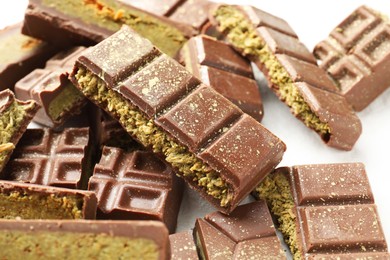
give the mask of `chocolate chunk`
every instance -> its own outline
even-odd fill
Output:
[[[31,37],[23,35],[20,32],[22,25],[21,23],[7,27],[0,31],[0,90],[9,89],[13,90],[16,82],[34,69],[39,67],[43,67],[46,60],[50,58],[56,51],[56,48],[46,43]]]
[[[59,53],[47,61],[45,69],[36,69],[22,79],[17,82],[15,86],[15,93],[17,97],[23,100],[32,99],[43,107],[37,113],[33,120],[38,123],[46,126],[55,128],[60,126],[70,117],[81,112],[82,107],[86,104],[86,100],[82,94],[73,85],[68,78],[76,59],[85,48],[83,47],[76,47],[69,50]]]
[[[42,259],[52,259],[60,256],[72,259],[103,259],[108,257],[114,259],[169,259],[169,248],[168,231],[162,223],[155,221],[104,221],[82,220],[75,221],[59,220],[0,220],[0,246],[2,249],[1,255],[6,259],[20,259],[25,258]]]
[[[264,200],[239,206],[230,214],[226,215],[220,212],[216,212],[209,214],[203,219],[197,219],[194,232],[200,254],[203,259],[252,259],[268,259],[273,258],[278,259],[282,259],[286,257],[275,231],[270,213]]]
[[[23,134],[26,130],[28,125],[34,116],[37,111],[39,107],[36,102],[32,101],[21,101],[16,99],[12,91],[8,90],[0,91],[0,176],[2,175],[2,171],[9,159],[16,145]]]
[[[99,163],[95,167],[93,176],[90,178],[88,190],[93,191],[97,194],[98,202],[98,210],[97,217],[103,219],[139,219],[160,220],[166,224],[172,234],[175,229],[182,196],[183,184],[180,179],[175,176],[171,168],[152,153],[143,151],[126,152],[119,148],[109,147],[103,147],[102,156]]]
[[[126,24],[145,37],[149,39],[164,52],[172,56],[177,52],[194,30],[190,25],[176,22],[163,16],[158,16],[138,8],[129,1],[114,0],[86,1],[73,0],[64,2],[59,4],[54,0],[30,0],[25,15],[23,33],[41,39],[59,46],[65,46],[84,45],[89,46],[101,41],[120,29],[122,24]]]
[[[324,257],[328,259],[335,259],[339,257],[343,259],[349,259],[353,255],[354,259],[381,256],[389,258],[387,246],[365,169],[362,163],[340,163],[338,164],[326,164],[304,165],[278,168],[261,183],[254,193],[256,197],[265,198],[271,207],[271,211],[277,218],[279,222],[279,227],[295,258],[310,259],[320,259]]]
[[[316,45],[313,52],[321,64],[320,66],[327,71],[337,84],[340,89],[341,93],[353,107],[356,111],[360,111],[367,107],[372,101],[390,86],[390,76],[387,69],[390,65],[390,24],[386,18],[380,13],[365,6],[360,6],[339,24],[330,34],[328,38]]]
[[[193,231],[185,231],[178,233],[172,234],[169,236],[171,252],[171,259],[174,260],[179,260],[192,259],[194,260],[199,259],[198,256],[197,251],[193,237],[192,232]]]
[[[316,65],[314,57],[301,42],[285,21],[252,7],[229,6],[221,4],[211,12],[212,22],[225,35],[227,40],[234,48],[254,62],[265,75],[269,85],[278,97],[290,107],[292,114],[302,121],[307,127],[315,131],[328,146],[343,150],[351,150],[362,132],[360,121],[354,112],[343,99],[335,83]],[[323,97],[332,94],[340,95],[340,98],[331,98],[328,102]],[[302,92],[302,84],[309,86],[310,91],[305,93]],[[340,101],[342,112],[334,113],[338,106]],[[324,90],[330,94],[319,92],[312,87]],[[322,107],[314,107],[315,102]],[[321,101],[317,102],[317,96]]]
[[[91,176],[94,162],[92,157],[95,153],[89,133],[89,128],[67,128],[61,132],[56,132],[47,128],[41,128],[39,129],[27,129],[27,130],[16,147],[10,161],[5,168],[3,172],[5,179],[15,181],[37,184],[77,189],[86,189],[90,175]]]
[[[179,57],[180,62],[185,64],[186,68],[205,83],[212,87],[248,114],[255,118],[256,120],[261,121],[263,114],[263,107],[260,93],[251,68],[250,62],[243,58],[229,46],[224,43],[205,36],[197,36],[190,39],[183,47],[180,52]]]
[[[97,201],[94,192],[54,187],[0,180],[0,218],[45,219],[94,219],[96,215]]]
[[[86,96],[120,122],[130,135],[144,146],[152,150],[172,165],[176,172],[204,197],[224,212],[231,212],[246,195],[279,163],[285,150],[285,144],[256,121],[245,114],[230,102],[211,88],[199,83],[187,70],[165,55],[160,55],[148,62],[144,60],[140,68],[134,65],[142,57],[148,56],[147,49],[155,54],[155,49],[148,47],[150,43],[125,26],[107,41],[109,42],[129,38],[128,42],[115,47],[115,51],[107,47],[107,43],[103,42],[87,51],[78,59],[71,77],[72,81]],[[138,50],[139,58],[132,58],[128,64],[112,58],[111,53],[133,48],[134,41],[139,46],[147,46]],[[120,81],[108,76],[98,77],[106,74],[105,69],[114,67],[119,70],[109,70],[111,75],[119,75]],[[122,66],[115,66],[119,62]]]

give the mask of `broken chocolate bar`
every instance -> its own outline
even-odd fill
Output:
[[[225,34],[228,42],[236,49],[254,62],[265,75],[269,85],[279,98],[289,106],[292,113],[308,127],[316,132],[328,146],[343,150],[351,150],[362,132],[361,122],[343,96],[338,93],[338,88],[323,70],[318,67],[314,57],[298,39],[295,33],[284,20],[250,6],[239,6],[219,5],[212,13],[213,22],[221,32]]]
[[[8,90],[4,90],[0,92],[0,177],[2,171],[9,159],[16,145],[23,134],[27,128],[28,125],[34,116],[37,111],[39,107],[34,101],[20,101],[16,99],[12,91]]]
[[[75,86],[67,79],[76,59],[85,48],[83,47],[74,47],[72,49],[59,53],[47,61],[45,69],[36,69],[15,84],[15,93],[18,98],[23,100],[32,99],[36,101],[42,107],[34,117],[33,121],[49,127],[55,128],[63,124],[71,116],[80,113],[82,108],[86,102],[85,98]]]
[[[390,255],[387,251],[387,246],[365,169],[362,163],[341,163],[335,164],[305,165],[279,168],[272,173],[257,187],[253,195],[267,200],[273,214],[277,217],[280,229],[293,254],[295,259],[369,259],[380,256],[384,259],[389,259]]]
[[[155,221],[103,221],[81,220],[76,221],[62,220],[0,220],[0,238],[1,256],[5,259],[122,259],[139,259],[162,260],[169,259],[169,248],[168,231],[162,223]]]
[[[20,34],[22,24],[20,23],[7,27],[0,31],[0,90],[9,89],[13,90],[16,82],[23,77],[36,68],[43,67],[47,59],[54,55],[57,48],[54,47],[37,39]]]
[[[313,52],[320,62],[320,67],[327,71],[337,84],[340,89],[341,93],[353,107],[356,111],[360,111],[367,107],[372,101],[390,86],[390,75],[387,70],[390,66],[390,24],[388,18],[378,12],[364,6],[358,8],[343,21],[332,31],[327,39],[317,44]]]
[[[171,234],[175,231],[178,213],[179,212],[183,189],[183,182],[175,175],[170,167],[150,152],[142,151],[126,152],[119,148],[109,147],[103,147],[101,160],[95,167],[93,175],[90,179],[88,190],[96,192],[98,200],[98,209],[97,218],[104,219],[132,219],[159,220],[165,223]]]
[[[194,233],[197,245],[202,259],[286,259],[285,253],[275,231],[270,213],[267,206],[266,202],[263,200],[239,206],[232,212],[228,215],[219,212],[215,212],[207,215],[204,219],[197,219]]]
[[[181,232],[169,235],[171,254],[171,259],[174,260],[182,260],[189,259],[194,260],[199,259],[198,256],[197,251],[193,237],[192,231],[183,231],[185,232]]]
[[[53,187],[0,180],[0,218],[45,219],[95,219],[96,214],[97,202],[94,192],[86,191]]]
[[[120,29],[122,24],[127,24],[143,36],[151,40],[156,46],[169,55],[173,56],[193,33],[193,29],[191,26],[182,24],[161,16],[157,16],[133,6],[131,1],[91,0],[85,1],[75,0],[71,0],[59,2],[54,0],[30,0],[25,15],[24,25],[22,31],[26,34],[60,46],[85,45],[93,45],[101,41]]]
[[[199,191],[205,198],[224,212],[231,212],[238,204],[280,161],[286,148],[284,143],[251,117],[245,114],[237,107],[210,87],[203,85],[183,67],[171,58],[161,53],[147,40],[141,37],[125,25],[121,30],[109,38],[89,49],[77,60],[70,80],[92,101],[101,107],[122,124],[129,134],[144,146],[150,149],[171,164],[178,174],[186,180],[191,187]]]
[[[77,189],[87,189],[88,180],[92,173],[93,167],[93,159],[92,157],[95,153],[89,133],[89,128],[67,128],[61,132],[57,132],[47,128],[39,129],[28,129],[25,133],[16,147],[10,161],[3,170],[3,178],[9,180],[37,184]]]
[[[200,35],[192,38],[186,43],[180,51],[179,59],[192,74],[197,77],[203,82],[216,90],[245,112],[260,122],[263,116],[263,108],[262,101],[258,87],[254,77],[250,62],[240,55],[225,43],[213,39],[204,35]]]

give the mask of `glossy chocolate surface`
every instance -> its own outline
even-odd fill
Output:
[[[172,169],[165,163],[158,158],[151,152],[141,151],[127,152],[119,148],[109,147],[104,146],[100,161],[95,167],[93,175],[90,179],[88,190],[96,192],[98,200],[98,212],[97,217],[103,219],[133,219],[160,220],[166,224],[171,233],[175,232],[178,212],[179,212],[183,188],[183,184],[180,179],[175,176]]]
[[[194,260],[199,259],[198,256],[196,247],[193,236],[192,231],[183,231],[178,233],[172,234],[169,237],[171,249],[171,259],[174,260],[182,260],[189,259]]]

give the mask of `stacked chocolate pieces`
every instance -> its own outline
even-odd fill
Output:
[[[238,6],[218,5],[211,15],[213,24],[226,36],[226,40],[238,51],[253,61],[266,76],[269,85],[279,98],[289,106],[292,113],[308,127],[316,132],[327,145],[344,150],[351,150],[361,133],[361,123],[344,97],[338,93],[338,89],[324,71],[317,66],[315,59],[305,46],[300,42],[296,34],[284,20],[250,6]]]
[[[353,107],[357,111],[361,111],[370,104],[373,100],[390,86],[390,75],[387,70],[390,66],[390,24],[387,17],[365,6],[360,6],[344,20],[330,33],[329,38],[317,44],[313,52],[320,62],[320,67],[327,71],[337,84],[341,93]]]

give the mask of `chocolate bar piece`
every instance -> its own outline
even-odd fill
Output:
[[[97,202],[94,192],[86,191],[53,187],[0,180],[0,218],[45,219],[95,219],[96,214]]]
[[[324,71],[317,66],[315,58],[299,40],[293,30],[284,20],[250,6],[238,6],[220,5],[212,12],[213,22],[226,37],[230,44],[241,53],[253,61],[266,76],[268,84],[278,97],[290,107],[291,112],[309,128],[315,131],[328,146],[343,150],[351,150],[361,133],[362,129],[360,121],[344,97],[339,94],[337,87]]]
[[[270,206],[272,212],[278,219],[280,229],[293,254],[295,259],[371,259],[380,256],[384,259],[389,259],[390,255],[387,251],[387,246],[365,169],[362,163],[340,163],[334,164],[304,165],[278,168],[260,184],[254,193],[256,197],[265,198]]]
[[[9,89],[13,90],[16,82],[34,69],[39,67],[43,67],[47,59],[54,55],[57,49],[50,45],[37,39],[20,34],[22,24],[20,23],[7,27],[0,31],[0,90]]]
[[[390,24],[388,20],[384,15],[365,6],[360,6],[346,18],[332,31],[327,39],[322,41],[316,45],[313,52],[320,62],[320,67],[327,71],[337,84],[340,89],[341,93],[353,107],[356,111],[360,111],[367,107],[372,101],[390,86],[390,75],[387,70],[390,65]]]
[[[171,58],[161,53],[147,40],[141,37],[125,25],[119,32],[83,53],[76,63],[71,78],[74,84],[92,101],[101,107],[122,124],[130,135],[170,163],[180,176],[184,178],[192,188],[196,189],[209,201],[224,212],[231,212],[237,205],[279,162],[285,150],[285,144],[261,125],[211,88],[202,84],[183,67]]]
[[[230,47],[226,43],[218,41],[204,35],[200,35],[192,38],[186,43],[180,51],[179,59],[192,74],[197,77],[203,82],[209,85],[236,105],[245,112],[260,122],[263,116],[263,107],[259,89],[253,75],[253,71],[249,62]]]
[[[197,251],[193,237],[192,231],[185,231],[181,232],[169,235],[171,254],[171,259],[174,260],[181,260],[190,259],[194,260],[199,259],[198,256]]]
[[[28,129],[25,133],[16,147],[10,161],[3,170],[4,179],[28,183],[77,189],[87,189],[88,180],[92,173],[94,161],[92,157],[95,153],[89,132],[89,128],[67,128],[61,132],[57,132],[47,128],[42,128],[38,129]]]
[[[106,219],[134,219],[159,220],[165,223],[171,234],[175,231],[183,190],[183,184],[170,167],[150,152],[142,151],[126,152],[119,148],[109,147],[104,146],[100,161],[95,167],[93,175],[90,179],[88,190],[96,192],[98,200],[98,209],[97,218]]]
[[[82,220],[75,221],[65,220],[0,220],[0,238],[1,256],[5,259],[107,259],[147,259],[160,260],[169,259],[169,243],[167,230],[162,223],[155,221],[104,221]]]
[[[39,107],[36,102],[32,101],[21,101],[16,99],[12,91],[8,90],[0,91],[0,177],[2,171],[4,167],[8,161],[16,145],[21,137],[25,131],[28,125],[34,116]]]
[[[266,202],[263,200],[239,206],[230,214],[226,215],[220,212],[216,212],[209,214],[203,219],[197,219],[194,232],[197,245],[202,259],[285,259],[286,257],[275,231],[270,213],[267,206]]]
[[[72,49],[59,53],[47,61],[45,69],[36,69],[22,79],[17,82],[15,86],[15,93],[18,98],[23,100],[32,99],[42,106],[34,118],[33,121],[46,126],[54,128],[58,127],[64,123],[67,119],[73,115],[81,113],[82,108],[86,102],[85,98],[75,86],[69,81],[68,77],[73,67],[75,60],[85,48],[83,47],[74,47]]]
[[[156,46],[169,55],[173,56],[193,33],[193,27],[175,22],[162,16],[158,16],[140,9],[132,5],[132,1],[110,0],[91,0],[87,1],[73,0],[66,1],[59,3],[55,0],[30,0],[25,15],[24,25],[22,31],[26,34],[60,46],[85,45],[93,45],[101,41],[120,29],[122,24],[127,24],[139,33],[153,42]]]

